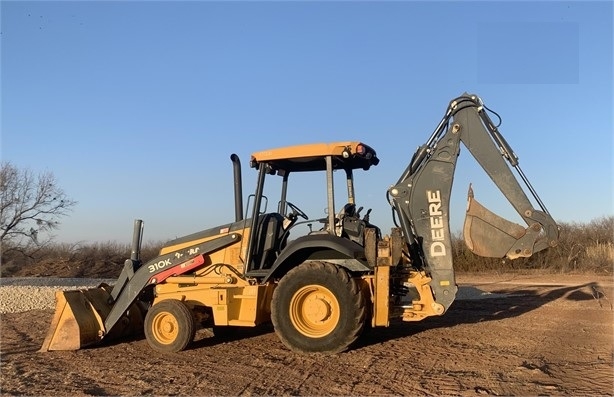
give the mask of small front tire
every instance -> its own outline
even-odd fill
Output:
[[[145,318],[144,332],[149,345],[156,350],[165,353],[170,353],[182,351],[193,341],[195,334],[195,323],[191,311],[183,302],[173,299],[167,299],[155,304],[149,309]]]

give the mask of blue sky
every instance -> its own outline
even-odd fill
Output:
[[[611,1],[455,2],[204,2],[51,2],[1,1],[1,96],[2,160],[36,171],[52,171],[67,194],[79,202],[56,233],[58,241],[130,241],[133,218],[145,219],[145,240],[166,240],[233,220],[231,152],[242,159],[245,196],[253,190],[256,173],[247,167],[250,153],[268,148],[303,143],[351,140],[365,141],[377,150],[382,163],[367,173],[356,173],[358,205],[373,209],[371,220],[386,230],[393,226],[385,193],[403,171],[417,146],[426,140],[442,116],[449,101],[464,92],[476,93],[504,119],[500,129],[519,157],[521,167],[556,220],[579,223],[613,213],[613,6]],[[467,153],[462,149],[454,185],[451,209],[452,231],[461,230],[468,184],[472,181],[477,199],[494,211],[513,220],[520,219]],[[326,197],[306,185],[310,180],[291,187],[289,199],[314,218],[322,216]],[[323,179],[314,181],[323,190]]]

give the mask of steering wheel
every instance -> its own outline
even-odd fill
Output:
[[[287,205],[292,209],[295,214],[307,220],[309,219],[308,217],[303,211],[293,204],[289,202],[286,202]]]

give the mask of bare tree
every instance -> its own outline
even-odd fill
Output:
[[[62,189],[58,186],[54,175],[50,172],[44,172],[36,174],[27,169],[19,169],[11,163],[3,162],[0,167],[0,242],[3,253],[12,250],[17,250],[25,254],[28,249],[43,246],[54,238],[48,233],[59,226],[59,219],[67,215],[77,203],[68,198]]]

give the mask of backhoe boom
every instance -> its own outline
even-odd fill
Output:
[[[456,293],[449,222],[449,208],[451,191],[461,141],[527,224],[527,228],[502,219],[479,204],[473,197],[473,189],[469,189],[467,215],[463,231],[468,247],[478,255],[490,257],[527,257],[538,251],[556,245],[558,238],[558,228],[519,166],[517,157],[486,112],[486,108],[477,96],[464,94],[451,102],[442,120],[425,144],[419,147],[408,166],[395,185],[388,190],[389,199],[411,250],[410,254],[416,268],[424,268],[432,279],[431,286],[437,302],[447,309],[453,301]],[[515,169],[540,208],[535,210],[509,165]]]

